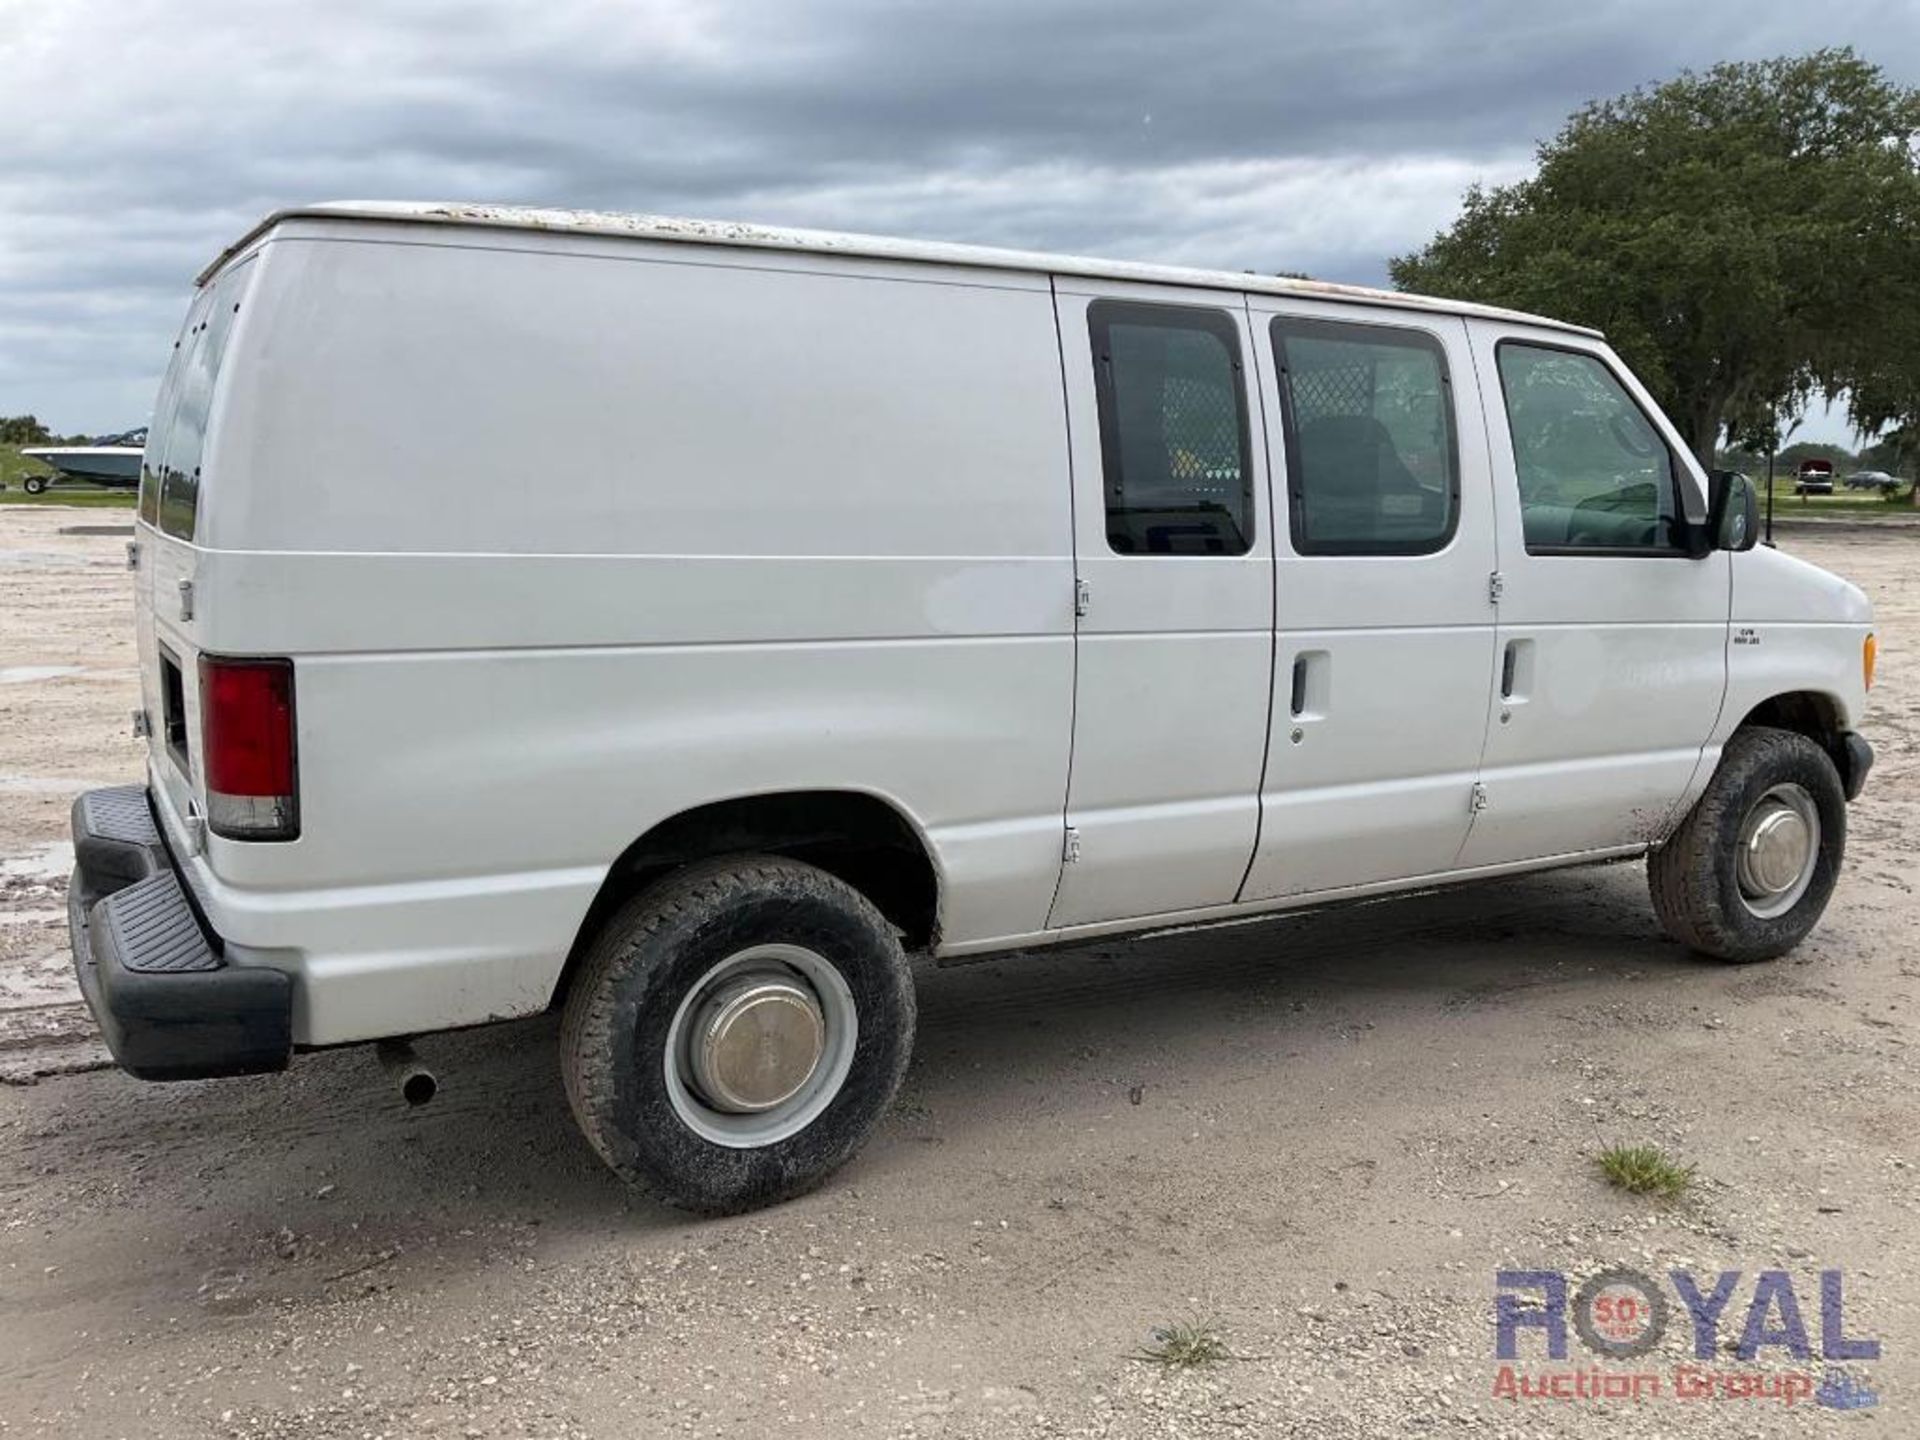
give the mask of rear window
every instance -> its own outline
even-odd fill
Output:
[[[157,524],[164,453],[177,400],[178,387],[184,356],[199,334],[199,323],[212,299],[210,290],[196,293],[180,333],[175,340],[156,400],[143,457],[139,490],[139,517],[150,524]]]
[[[250,260],[230,269],[194,301],[162,382],[143,464],[140,497],[140,515],[170,535],[189,540],[194,537],[201,484],[202,457],[215,385],[251,265]]]
[[[1249,431],[1236,325],[1225,312],[1102,300],[1089,307],[1103,461],[1108,541],[1114,553],[1148,555],[1242,555],[1251,548],[1253,527]]]

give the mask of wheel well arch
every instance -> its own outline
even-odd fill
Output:
[[[1841,705],[1833,696],[1814,691],[1793,691],[1772,696],[1751,708],[1735,728],[1762,726],[1792,731],[1830,747],[1846,729]]]
[[[636,839],[615,859],[581,922],[550,1003],[562,1004],[580,959],[596,934],[618,907],[663,876],[687,864],[728,854],[777,854],[815,865],[862,892],[901,933],[907,949],[931,948],[938,940],[941,882],[933,851],[917,825],[894,803],[868,792],[828,789],[745,795],[703,804],[665,818]]]
[[[1871,755],[1863,762],[1858,752],[1865,750],[1856,738],[1850,746],[1844,708],[1836,697],[1819,691],[1792,691],[1771,696],[1748,711],[1736,728],[1769,727],[1801,734],[1822,747],[1835,764],[1849,799],[1858,793]]]

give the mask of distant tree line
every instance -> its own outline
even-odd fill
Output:
[[[86,436],[63,437],[51,431],[32,414],[16,416],[0,416],[0,444],[19,446],[34,446],[67,443],[84,443]]]

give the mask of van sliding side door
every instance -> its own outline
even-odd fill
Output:
[[[1278,537],[1276,667],[1260,846],[1242,898],[1257,901],[1399,881],[1451,871],[1472,825],[1495,654],[1491,578],[1497,564],[1486,438],[1465,325],[1457,317],[1256,294],[1249,298],[1277,493],[1286,497]]]
[[[1271,684],[1273,534],[1246,315],[1238,295],[1063,278],[1055,283],[1073,471],[1078,608],[1075,713],[1065,860],[1049,924],[1057,927],[1175,913],[1233,902],[1255,846]]]

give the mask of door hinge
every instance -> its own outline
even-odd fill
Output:
[[[1488,599],[1490,604],[1498,604],[1504,595],[1504,578],[1501,572],[1495,570],[1490,573],[1488,580]]]
[[[1077,827],[1069,826],[1065,830],[1062,854],[1063,863],[1068,864],[1077,863],[1081,856],[1081,834]]]
[[[1090,607],[1090,588],[1086,580],[1076,580],[1074,592],[1074,613],[1076,617],[1083,617],[1087,615]]]
[[[134,738],[146,738],[151,735],[152,729],[149,714],[145,709],[132,711],[132,734]]]
[[[1488,808],[1489,801],[1486,787],[1481,783],[1475,782],[1471,790],[1471,810],[1476,813],[1483,811]]]
[[[126,546],[126,561],[128,570],[137,570],[139,565],[140,547],[138,541],[129,541]]]
[[[194,614],[194,585],[191,579],[181,579],[178,583],[179,605],[179,619],[184,620],[191,620]]]

